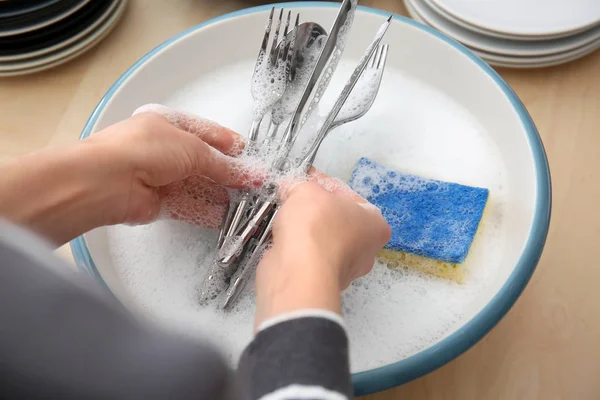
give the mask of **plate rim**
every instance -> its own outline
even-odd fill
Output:
[[[508,99],[518,116],[525,131],[533,158],[536,181],[536,197],[532,225],[522,253],[513,270],[495,296],[474,316],[461,327],[437,343],[406,358],[381,367],[352,374],[352,378],[355,394],[359,396],[384,390],[403,384],[431,372],[459,356],[483,338],[504,316],[512,307],[528,283],[542,254],[548,233],[551,213],[551,178],[546,153],[539,133],[531,117],[522,102],[511,88],[492,67],[460,43],[436,30],[400,15],[369,7],[359,5],[357,10],[378,16],[387,17],[392,13],[396,20],[426,32],[447,43],[467,57],[488,75]],[[163,42],[140,58],[119,77],[102,98],[88,119],[80,136],[81,140],[89,136],[100,115],[107,103],[123,84],[140,66],[169,45],[191,33],[215,23],[253,13],[268,11],[272,6],[290,8],[338,8],[340,3],[313,1],[296,1],[262,5],[239,10],[213,18],[187,29]],[[81,235],[70,242],[71,249],[77,266],[99,280],[104,287],[108,288],[95,265],[85,241],[85,235]]]
[[[80,56],[100,43],[117,25],[124,13],[129,0],[113,0],[114,6],[112,4],[105,14],[91,25],[93,29],[86,29],[84,35],[76,35],[78,40],[70,41],[66,46],[62,46],[55,51],[38,56],[21,60],[4,63],[0,62],[0,77],[5,77],[23,75],[42,71],[46,69],[52,68]],[[8,63],[9,67],[5,67]]]
[[[579,60],[586,57],[600,48],[600,38],[593,42],[576,49],[578,52],[565,56],[560,54],[554,54],[555,58],[551,60],[528,62],[521,62],[516,59],[513,61],[504,61],[494,60],[487,57],[487,52],[474,48],[470,49],[473,53],[492,66],[515,69],[524,69],[545,68],[552,67]],[[428,27],[432,27],[428,23],[421,18],[420,14],[413,8],[411,0],[404,0],[407,10],[411,18],[418,23]]]
[[[9,17],[10,18],[33,12],[36,12],[44,8],[47,8],[57,3],[61,0],[48,0],[47,4],[41,4],[31,5],[27,6],[27,8],[16,11],[6,13],[3,15],[0,14],[3,18]]]
[[[52,17],[40,22],[30,25],[23,27],[5,31],[4,32],[0,31],[0,37],[7,37],[21,34],[30,32],[35,30],[40,29],[55,23],[59,22],[64,19],[68,17],[82,8],[92,0],[80,0],[80,1],[66,10]]]
[[[502,39],[520,41],[537,41],[557,39],[574,35],[587,31],[584,29],[580,32],[571,32],[555,34],[532,36],[525,36],[517,34],[512,34],[504,32],[498,32],[485,29],[485,28],[473,25],[454,16],[448,13],[437,5],[434,0],[423,0],[426,4],[435,10],[436,12],[452,22],[469,30],[476,32],[480,34]],[[592,27],[589,29],[594,29],[597,27]]]
[[[501,54],[493,53],[482,50],[474,49],[474,52],[488,62],[506,62],[521,63],[525,65],[530,64],[546,64],[566,60],[575,60],[581,57],[583,57],[600,49],[600,38],[592,42],[578,48],[568,51],[545,56],[509,56]]]
[[[494,27],[486,26],[480,22],[465,18],[459,15],[459,13],[451,9],[451,7],[439,0],[432,0],[436,5],[447,13],[469,25],[474,26],[483,30],[499,34],[523,37],[526,38],[531,37],[535,38],[544,37],[558,38],[559,37],[572,35],[595,27],[600,26],[600,21],[595,21],[573,28],[564,29],[562,30],[556,29],[542,33],[512,32],[510,30]]]
[[[577,50],[600,40],[600,27],[590,29],[577,34],[566,37],[547,40],[538,40],[529,42],[525,41],[519,41],[486,36],[475,31],[467,29],[459,25],[439,14],[429,5],[427,0],[403,0],[407,8],[411,7],[427,25],[431,26],[443,32],[469,47],[488,53],[494,53],[499,55],[525,57],[538,57],[556,55]],[[547,48],[539,48],[542,44],[550,42],[556,42],[557,40],[570,41],[566,44],[549,44]],[[482,39],[493,41],[506,41],[511,43],[506,45],[482,41]],[[434,18],[439,18],[445,22],[435,21]],[[477,37],[466,37],[469,35],[474,35]],[[443,26],[444,22],[450,25]],[[519,46],[525,46],[524,50]]]

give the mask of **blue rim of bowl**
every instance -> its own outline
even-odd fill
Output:
[[[394,14],[394,19],[421,29],[454,47],[474,62],[495,82],[509,100],[518,115],[527,134],[534,160],[536,177],[536,201],[532,227],[523,252],[513,271],[501,288],[491,301],[468,322],[450,335],[432,346],[404,359],[388,365],[370,370],[353,374],[352,378],[356,396],[363,395],[388,389],[408,382],[435,370],[462,354],[485,336],[502,318],[511,308],[531,278],[541,256],[548,232],[551,212],[551,186],[550,173],[545,151],[539,134],[527,110],[513,90],[490,66],[464,46],[454,40],[431,28],[406,17]],[[175,41],[197,30],[217,22],[253,13],[269,10],[274,4],[269,4],[240,10],[217,17],[190,28],[160,44],[137,61],[113,84],[98,104],[86,124],[79,139],[83,139],[90,135],[101,112],[114,94],[133,72],[157,53]],[[70,243],[77,266],[96,278],[108,289],[104,281],[94,263],[83,236],[79,236]],[[279,3],[275,6],[289,8],[326,8],[339,7],[339,3],[325,2],[297,2]],[[392,13],[360,5],[358,9],[364,12],[387,17]]]

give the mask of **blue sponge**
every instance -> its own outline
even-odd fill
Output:
[[[489,194],[487,189],[471,187],[458,184],[439,181],[402,173],[387,168],[367,158],[361,158],[354,169],[349,183],[352,189],[371,203],[380,208],[384,217],[392,228],[392,236],[385,248],[451,263],[461,263],[465,260],[481,219]]]

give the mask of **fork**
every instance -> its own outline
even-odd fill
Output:
[[[282,98],[286,87],[288,75],[291,68],[291,62],[295,38],[288,38],[288,33],[291,17],[291,9],[288,13],[282,36],[280,32],[284,11],[283,7],[280,11],[271,47],[267,50],[273,22],[275,6],[271,10],[262,43],[259,52],[252,79],[251,90],[253,99],[254,117],[250,131],[249,140],[252,144],[256,141],[261,121],[274,104]],[[277,46],[280,41],[284,42],[282,46]]]
[[[273,19],[276,7],[272,7],[253,73],[252,79],[251,90],[253,101],[254,116],[248,137],[249,151],[254,151],[261,122],[267,113],[283,96],[288,80],[288,76],[290,72],[295,42],[295,32],[288,38],[288,32],[291,19],[291,10],[287,13],[287,17],[282,36],[280,32],[284,10],[280,10],[271,47],[268,51],[269,41],[273,24]],[[217,248],[221,249],[226,239],[233,236],[243,218],[250,200],[250,193],[244,192],[239,201],[230,201],[226,216],[222,221],[217,242]],[[296,26],[299,22],[299,13],[296,18]]]
[[[329,133],[338,127],[358,119],[365,115],[371,107],[376,98],[382,79],[389,48],[388,44],[378,46],[376,51],[366,67],[357,83],[356,87],[352,88],[348,99],[331,125],[317,137],[305,156],[299,161],[298,166],[305,165],[305,170],[308,171],[312,165],[316,157],[319,148],[323,141]]]
[[[385,44],[378,46],[356,84],[351,90],[349,97],[350,102],[346,101],[333,122],[329,127],[325,127],[324,133],[318,136],[306,155],[300,159],[299,163],[308,171],[313,163],[320,145],[326,136],[336,128],[360,118],[366,114],[373,104],[377,96],[385,68],[389,45]],[[254,233],[254,238],[250,240],[250,250],[243,258],[239,267],[232,277],[230,285],[227,290],[223,308],[228,308],[237,298],[243,289],[251,274],[256,268],[260,260],[259,256],[271,237],[271,230],[278,208],[274,208],[274,203],[266,201],[261,207],[250,223],[260,221],[267,217],[269,222],[263,224],[265,228]]]

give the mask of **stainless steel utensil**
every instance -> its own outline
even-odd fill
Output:
[[[361,61],[355,71],[361,79],[356,80],[353,74],[330,113],[313,144],[305,156],[301,159],[300,163],[307,171],[311,167],[321,143],[328,133],[340,126],[364,116],[373,104],[378,92],[385,67],[389,45],[378,45],[374,53],[371,45],[362,60],[369,61],[368,66]],[[227,308],[233,304],[243,289],[247,281],[258,264],[264,247],[271,236],[271,230],[277,211],[274,201],[266,201],[261,207],[255,216],[241,234],[241,241],[244,242],[244,234],[256,237],[251,239],[243,260],[231,280],[231,284],[227,290],[223,308]],[[377,46],[387,27],[376,38],[373,43]],[[355,99],[349,103],[345,103],[351,93]],[[334,113],[336,114],[332,122],[328,122]],[[264,221],[265,215],[269,218],[265,225]],[[261,220],[265,229],[260,229]],[[337,107],[341,101],[344,107]],[[256,232],[260,232],[257,238]],[[227,257],[224,261],[228,261]]]
[[[361,59],[359,63],[346,84],[330,112],[323,123],[315,141],[308,153],[316,153],[321,143],[350,94],[352,90],[371,58],[375,53],[379,44],[388,28],[392,18],[391,15],[386,22],[380,27],[374,39]],[[274,205],[276,198],[276,193],[274,193],[271,199],[264,202],[253,217],[240,232],[239,239],[236,239],[236,245],[231,247],[225,256],[218,261],[219,265],[226,267],[233,263],[239,253],[239,246],[245,246],[256,231],[263,217],[269,213]],[[305,169],[307,172],[311,165],[305,165]],[[385,55],[387,56],[387,50]]]
[[[296,108],[282,140],[282,146],[289,148],[295,138],[302,117],[306,118],[305,111],[309,99],[325,69],[338,41],[340,32],[344,28],[348,31],[350,27],[348,23],[351,22],[348,18],[352,16],[357,4],[356,0],[343,0],[329,35],[316,63]],[[230,217],[229,213],[223,224],[224,234],[219,234],[220,249],[234,237],[239,233],[239,228],[245,225],[241,223],[247,211],[246,208],[250,200],[250,193],[244,193],[239,203],[235,204]],[[217,260],[217,264],[224,268],[229,267],[235,259],[231,254],[225,257]],[[285,150],[275,164],[276,168],[281,169],[285,168],[286,154]],[[321,84],[318,89],[324,90]],[[247,241],[243,243],[245,247]]]
[[[289,77],[284,94],[273,106],[271,110],[271,122],[266,137],[259,150],[268,151],[277,134],[280,125],[285,119],[289,118],[299,102],[311,73],[314,68],[323,45],[324,39],[328,37],[326,31],[318,24],[311,22],[298,25],[298,16],[295,29],[288,33],[287,40],[294,40],[293,49],[288,55],[291,59]],[[248,211],[248,207],[251,202],[251,194],[247,192],[242,194],[239,202],[231,202],[226,217],[223,221],[220,230],[217,246],[220,250],[227,240],[235,236],[239,227],[245,224],[244,218]],[[285,40],[280,42],[279,46],[285,46]]]
[[[340,31],[344,28],[349,29],[347,25],[348,17],[353,15],[353,11],[356,7],[356,0],[343,0],[326,42],[321,52],[300,99],[298,103],[282,139],[282,146],[286,147],[290,147],[300,126],[301,118],[306,118],[306,107],[311,96],[333,52],[338,41]],[[242,221],[247,211],[247,207],[250,200],[250,194],[245,192],[239,203],[235,205],[231,219],[224,223],[225,234],[220,236],[223,245],[229,241],[238,233],[240,226],[243,226]],[[276,163],[276,168],[284,168],[285,157],[282,156]],[[225,268],[231,265],[231,261],[225,264],[222,259],[218,259],[217,264]],[[256,134],[258,134],[258,128],[256,128]]]
[[[307,84],[307,86],[295,111],[291,121],[286,130],[283,140],[284,145],[291,145],[293,140],[299,129],[301,120],[305,114],[305,109],[311,96],[323,73],[338,41],[340,32],[347,22],[349,16],[353,16],[353,11],[356,7],[356,0],[343,0],[326,42]]]
[[[280,10],[272,45],[267,54],[267,49],[271,32],[275,7],[270,12],[268,21],[253,73],[251,88],[253,100],[254,116],[249,133],[247,145],[250,151],[254,151],[258,136],[260,125],[264,117],[284,95],[292,65],[293,56],[296,51],[295,46],[298,29],[299,15],[297,15],[294,29],[288,32],[291,16],[291,11],[289,11],[283,33],[283,37],[279,37],[284,9]],[[243,193],[239,201],[231,201],[225,218],[220,229],[216,248],[221,249],[227,240],[232,237],[242,221],[251,197],[251,193]]]
[[[285,9],[281,9],[278,18],[272,45],[268,53],[267,52],[268,45],[273,22],[273,18],[275,6],[271,10],[262,43],[259,52],[252,79],[251,90],[253,100],[254,115],[248,139],[251,145],[257,138],[261,121],[265,115],[278,100],[283,96],[287,82],[287,76],[291,67],[291,57],[290,46],[294,46],[295,32],[288,38],[288,32],[291,16],[291,11],[288,12],[287,18],[283,32],[283,36],[280,35],[280,31],[284,10]],[[278,43],[283,40],[285,42],[283,46],[279,46]],[[264,83],[269,83],[266,90]]]
[[[270,12],[264,34],[255,65],[252,78],[251,91],[253,99],[254,116],[246,145],[253,149],[257,138],[261,121],[274,104],[282,98],[288,81],[288,76],[291,69],[292,58],[296,35],[296,28],[288,35],[291,18],[291,11],[288,12],[283,31],[281,31],[284,9],[280,10],[270,48],[269,47],[275,7],[273,7]],[[219,270],[219,265],[216,261],[211,267],[205,280],[200,295],[200,301],[205,303],[225,288],[224,280],[233,273],[231,266],[225,270]],[[217,242],[217,251],[223,246],[227,238],[228,231],[226,227],[244,216],[238,210],[245,210],[249,195],[241,197],[240,203],[244,201],[244,206],[240,207],[230,202],[226,216],[222,224]],[[211,283],[216,280],[223,281],[223,285]],[[296,27],[299,20],[299,14],[296,19]],[[270,83],[265,87],[265,82]]]
[[[328,36],[324,28],[318,24],[313,22],[301,23],[296,28],[296,35],[295,44],[290,72],[287,86],[283,96],[273,107],[271,111],[271,123],[261,147],[268,150],[269,146],[274,140],[277,135],[280,125],[293,114],[302,96],[309,79],[318,59],[320,53]]]
[[[385,67],[389,45],[379,45],[375,54],[371,58],[368,67],[362,72],[356,88],[349,88],[352,94],[349,102],[344,103],[345,107],[341,108],[334,121],[327,127],[328,121],[326,120],[316,139],[307,153],[301,160],[298,166],[305,165],[305,170],[308,171],[312,165],[317,154],[319,148],[326,136],[334,129],[342,125],[356,120],[362,117],[371,107],[377,96],[383,74]]]
[[[250,277],[255,270],[266,247],[271,237],[272,227],[276,213],[275,209],[275,213],[268,219],[268,223],[257,238],[251,241],[247,251],[237,270],[231,278],[231,282],[226,292],[225,299],[223,303],[223,308],[227,308],[235,302],[243,290]]]

